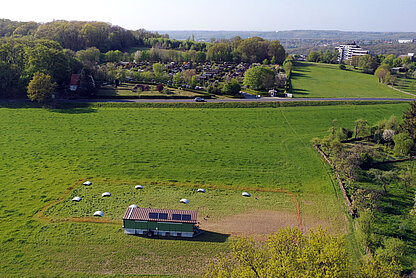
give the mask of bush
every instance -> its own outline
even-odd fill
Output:
[[[393,140],[395,144],[394,148],[394,152],[399,155],[408,155],[410,152],[414,144],[413,141],[409,135],[405,133],[400,133],[393,136]]]
[[[165,87],[161,84],[157,84],[159,85],[156,85],[156,89],[158,92],[162,92],[164,88]]]
[[[210,84],[207,89],[208,93],[211,94],[217,94],[217,95],[222,93],[221,89],[217,86]]]
[[[263,66],[256,66],[246,71],[244,78],[244,85],[249,88],[256,90],[268,89],[273,87],[275,82],[275,72],[271,69],[267,67]]]
[[[226,95],[238,95],[241,89],[241,85],[240,84],[236,79],[233,79],[229,82],[225,83],[222,89],[222,93]]]

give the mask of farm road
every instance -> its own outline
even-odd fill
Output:
[[[206,99],[205,102],[199,102],[202,103],[215,103],[238,102],[299,102],[322,101],[394,101],[403,102],[416,101],[416,99],[406,98],[407,99],[397,98],[290,98],[268,97],[249,97],[251,98],[237,99]],[[60,100],[60,102],[69,103],[89,103],[93,102],[102,103],[130,103],[134,102],[141,103],[195,103],[194,99],[77,99],[73,100]]]

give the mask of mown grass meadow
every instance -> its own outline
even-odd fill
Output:
[[[339,69],[338,65],[306,62],[296,62],[292,75],[292,92],[294,97],[316,98],[415,98],[410,95],[399,92],[392,89],[383,84],[379,83],[377,77],[370,74],[366,74],[348,69],[344,70]]]

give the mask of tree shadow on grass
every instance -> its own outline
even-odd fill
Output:
[[[52,108],[47,110],[50,112],[65,114],[81,114],[92,113],[96,113],[97,111],[91,107],[74,107],[72,108]]]
[[[303,73],[301,72],[303,71],[293,71],[291,75],[291,78],[296,78],[294,79],[299,78],[303,78],[301,77],[306,78],[309,77]]]
[[[175,241],[183,241],[204,242],[213,242],[222,243],[226,241],[230,235],[229,234],[225,234],[209,231],[203,231],[203,233],[197,236],[190,238],[181,237],[167,236],[153,236],[149,239],[165,240],[170,241],[168,240]],[[147,238],[145,235],[140,235],[136,234],[138,235],[133,235],[138,237]]]
[[[294,64],[296,67],[301,68],[305,68],[314,66],[314,64],[310,62],[306,62],[302,61],[303,62],[297,61],[295,61]]]
[[[74,114],[95,113],[97,109],[93,109],[89,103],[67,103],[61,102],[63,103],[55,102],[42,104],[25,100],[10,100],[8,101],[0,100],[0,108],[19,109],[23,108],[27,109],[34,108],[38,108],[36,109],[42,108],[50,112],[61,113]]]
[[[114,96],[118,95],[117,92],[118,91],[114,88],[104,88],[100,89],[97,93],[97,96]]]
[[[292,89],[292,93],[294,94],[301,95],[308,95],[310,94],[308,90],[300,89]]]
[[[381,209],[386,213],[394,215],[402,215],[408,210],[410,210],[413,204],[413,193],[410,197],[410,194],[404,195],[401,194],[399,195],[391,193],[388,193],[388,195],[382,197],[381,200]]]

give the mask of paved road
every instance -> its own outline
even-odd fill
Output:
[[[208,99],[204,102],[198,102],[201,103],[213,103],[236,102],[285,102],[302,101],[306,102],[311,101],[404,101],[402,102],[416,101],[416,99],[406,98],[408,99],[396,98],[289,98],[267,97],[249,97],[251,98],[237,99]],[[107,103],[129,103],[133,102],[142,103],[195,103],[194,99],[76,99],[72,100],[60,100],[61,102],[70,103],[81,103],[96,102]]]

